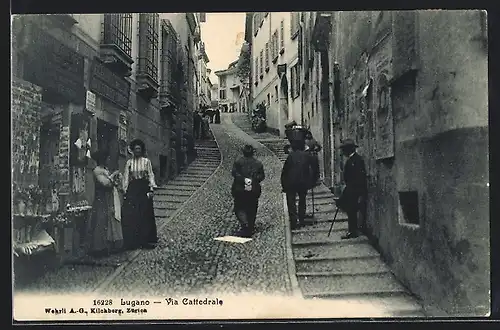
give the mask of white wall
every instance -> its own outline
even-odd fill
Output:
[[[254,108],[259,103],[264,101],[268,103],[268,93],[270,101],[268,106],[267,117],[268,127],[281,129],[284,124],[283,120],[288,121],[294,119],[300,122],[300,97],[292,100],[290,92],[291,90],[290,85],[291,81],[290,66],[296,63],[298,59],[298,39],[291,40],[291,12],[270,12],[266,17],[256,36],[253,36],[252,45],[252,91],[253,101],[251,106]],[[277,29],[281,40],[282,37],[280,31],[281,25],[281,21],[284,21],[284,46],[285,50],[283,54],[279,54],[278,59],[276,63],[272,63],[271,52],[269,50],[269,72],[263,71],[263,78],[258,80],[258,85],[255,87],[255,61],[260,55],[261,50],[264,50],[264,57],[266,41],[270,44],[272,35]],[[281,64],[287,64],[287,70],[286,74],[288,81],[288,100],[289,118],[280,119],[280,102],[279,98],[280,92],[280,80],[278,76],[277,67]],[[264,69],[266,66],[264,58]],[[278,96],[276,93],[276,87],[278,91]]]

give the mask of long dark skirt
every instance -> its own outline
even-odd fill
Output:
[[[149,191],[149,182],[144,179],[140,180],[132,180],[129,184],[123,205],[122,214],[122,224],[125,249],[133,249],[148,245],[158,243],[157,230],[153,206],[153,199],[146,196]]]

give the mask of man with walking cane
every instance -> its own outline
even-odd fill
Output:
[[[367,192],[366,171],[364,160],[360,155],[356,153],[356,148],[358,147],[352,139],[346,139],[340,147],[342,154],[348,158],[344,166],[344,177],[345,187],[339,199],[336,201],[337,207],[336,216],[339,208],[340,209],[346,212],[348,217],[348,233],[341,238],[343,239],[349,239],[359,237],[357,218],[358,213],[361,209],[361,206],[366,199]],[[333,188],[330,188],[333,194]]]
[[[313,173],[313,163],[311,159],[312,157],[309,152],[304,151],[304,139],[291,139],[291,149],[284,164],[281,175],[281,179],[282,191],[286,193],[286,198],[291,228],[295,229],[305,224],[306,200],[307,191],[310,189]],[[296,198],[298,194],[299,201],[298,209],[297,211]]]

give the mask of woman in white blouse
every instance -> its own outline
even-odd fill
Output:
[[[158,240],[153,205],[153,193],[156,186],[151,161],[145,157],[146,148],[143,141],[136,139],[130,143],[130,148],[133,153],[133,157],[127,161],[124,172],[123,180],[124,200],[122,216],[122,224],[124,244],[126,249],[149,248],[154,248]]]

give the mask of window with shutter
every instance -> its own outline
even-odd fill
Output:
[[[273,53],[274,51],[273,58],[273,63],[275,63],[276,62],[279,55],[279,39],[278,30],[275,30],[274,34],[273,35]]]
[[[259,25],[258,19],[259,19],[258,15],[256,12],[253,16],[253,32],[254,36],[256,36],[258,31]]]
[[[129,56],[131,56],[132,50],[132,14],[104,14],[104,21],[102,33],[102,44],[113,44]]]
[[[259,80],[259,58],[257,58],[259,57],[255,58],[255,85],[257,85]]]
[[[263,78],[264,62],[263,64],[264,54],[264,50],[261,50],[260,53],[260,61],[259,66],[260,72],[259,70],[260,76],[261,80]]]
[[[267,42],[265,46],[265,67],[267,73],[269,70],[269,42]]]
[[[157,67],[158,59],[159,37],[158,39],[159,14],[149,14],[141,13],[139,16],[139,37],[140,43],[137,75],[147,75],[156,82],[158,77],[158,72]]]
[[[290,31],[291,33],[291,37],[292,41],[294,39],[298,36],[300,25],[300,13],[298,12],[292,12],[291,15],[291,27]]]
[[[280,54],[283,54],[285,48],[284,37],[284,20],[282,20],[280,24]]]

